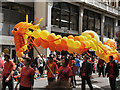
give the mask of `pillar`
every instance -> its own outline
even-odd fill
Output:
[[[103,41],[104,31],[104,29],[105,17],[104,15],[101,15],[101,38],[100,36],[101,41]]]
[[[113,39],[115,36],[115,30],[117,26],[118,28],[118,19],[114,19],[114,34],[113,32],[114,36]]]
[[[83,17],[84,9],[81,7],[80,6],[79,13],[79,36],[82,32],[82,30],[83,26],[82,28],[83,24]]]
[[[47,29],[49,32],[50,34],[51,32],[51,16],[53,3],[52,2],[48,2],[47,7],[47,13],[48,11],[47,16],[48,16],[47,19]],[[47,56],[48,57],[51,51],[50,51],[48,47],[45,52]]]
[[[43,18],[43,20],[40,24],[40,26],[41,30],[45,30],[47,25],[47,2],[39,2],[36,0],[34,0],[34,20],[37,18],[36,24],[40,19],[41,18]],[[44,48],[40,47],[41,48],[37,50],[42,54],[45,54],[45,52]],[[39,54],[37,52],[34,48],[33,52],[34,54],[34,58]]]

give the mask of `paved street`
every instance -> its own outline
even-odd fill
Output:
[[[110,90],[109,81],[109,80],[106,76],[105,78],[103,77],[98,77],[98,75],[97,74],[93,74],[92,84],[95,89],[93,90]],[[44,78],[40,78],[36,80],[35,81],[34,86],[34,90],[41,90],[38,88],[42,88],[40,89],[45,88],[46,85],[47,87],[47,78],[46,77]],[[81,77],[80,79],[77,75],[76,78],[77,83],[76,88],[72,89],[75,90],[80,90],[81,86]],[[89,88],[87,84],[86,83],[86,88],[89,90]],[[120,90],[120,87],[117,89]]]

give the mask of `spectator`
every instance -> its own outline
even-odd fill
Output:
[[[75,59],[76,67],[77,69],[76,74],[79,75],[80,71],[80,62],[81,62],[78,57],[77,55]]]
[[[57,64],[53,61],[53,57],[49,57],[49,60],[47,62],[45,66],[45,68],[47,70],[47,79],[48,79],[48,85],[51,84],[51,82],[53,82],[55,79],[56,78],[56,75],[58,73],[58,67]],[[51,71],[54,73],[52,74]],[[48,67],[50,67],[48,68]],[[52,70],[50,71],[50,70]],[[48,66],[47,66],[48,65]],[[50,69],[49,69],[50,68]],[[53,75],[54,74],[54,75]]]
[[[24,57],[23,60],[24,58],[24,63],[25,67],[22,68],[21,72],[20,76],[21,74],[20,85],[20,89],[18,90],[31,90],[33,86],[34,82],[34,76],[35,72],[33,68],[31,68],[30,64],[31,66],[31,59],[28,57]],[[17,85],[18,87],[19,81],[16,85],[15,89],[17,90]]]
[[[76,70],[75,58],[73,56],[72,54],[69,58],[69,67],[71,68],[72,72],[71,83],[74,89],[76,86],[75,73],[77,69]]]
[[[9,89],[9,90],[13,90],[13,79],[12,75],[13,75],[15,68],[15,66],[14,61],[13,63],[10,59],[10,55],[9,54],[5,54],[4,57],[5,61],[6,61],[4,65],[3,77],[2,86],[2,90],[5,90],[7,85]]]
[[[98,62],[99,74],[99,78],[101,75],[101,71],[103,76],[103,78],[105,73],[104,72],[105,61],[101,59],[100,58]]]
[[[118,69],[117,62],[116,64],[114,60],[113,62],[113,56],[109,56],[109,61],[110,61],[107,65],[105,72],[105,76],[107,73],[107,77],[109,77],[109,81],[111,89],[112,90],[116,90],[116,77],[120,76],[119,75],[119,70]]]
[[[58,61],[57,66],[58,64],[58,69],[61,65],[60,66],[61,55],[57,55],[57,58],[56,58]]]
[[[90,88],[90,90],[93,90],[93,86],[92,86],[90,78],[92,73],[92,66],[91,62],[88,61],[89,57],[85,55],[84,57],[84,61],[82,65],[82,67],[80,71],[80,75],[82,79],[82,90],[85,90],[85,81],[87,81],[88,85]]]
[[[65,81],[69,82],[70,84],[71,78],[69,77],[72,77],[72,71],[70,67],[68,65],[69,59],[65,58],[62,58],[61,63],[62,61],[62,65],[58,70],[58,80]]]
[[[35,60],[36,60],[35,63],[36,61],[36,65],[39,71],[41,77],[43,74],[43,62],[42,58],[44,56],[42,55],[41,54],[42,57],[40,57],[40,54],[39,56],[38,54]]]

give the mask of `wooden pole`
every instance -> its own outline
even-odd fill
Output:
[[[43,58],[37,48],[34,46],[35,49],[40,56],[44,62],[45,62]],[[55,77],[54,73],[52,71],[46,62],[46,65],[50,71],[53,76]]]

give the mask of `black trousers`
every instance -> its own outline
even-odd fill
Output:
[[[99,78],[101,75],[101,71],[104,78],[104,66],[100,66],[102,67],[99,67]]]
[[[85,90],[85,82],[86,80],[88,85],[90,89],[91,90],[93,90],[93,87],[91,83],[90,77],[86,76],[82,76],[82,90]]]
[[[5,81],[7,77],[3,76],[2,85],[2,89],[0,90],[5,90],[7,85],[9,89],[9,90],[13,90],[13,78],[11,76],[11,79],[7,82],[5,82]]]
[[[50,85],[54,80],[55,82],[55,78],[48,78],[48,85]]]
[[[39,67],[38,69],[41,76],[43,73],[43,67]]]
[[[18,90],[31,90],[31,87],[26,87],[20,86],[20,89]]]
[[[114,77],[115,78],[110,78],[109,76],[109,81],[111,89],[112,90],[116,90],[116,78]]]
[[[74,75],[72,78],[71,76],[71,83],[74,88],[76,85],[76,80]]]

